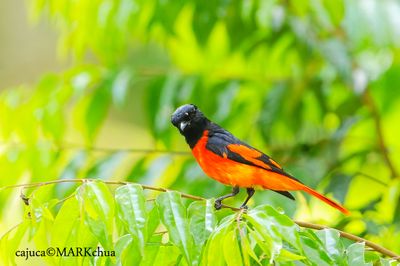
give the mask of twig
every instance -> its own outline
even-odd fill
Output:
[[[190,152],[184,151],[179,151],[161,150],[157,149],[137,148],[122,148],[124,149],[116,148],[110,148],[100,147],[88,146],[83,144],[79,144],[70,142],[64,142],[61,146],[57,146],[54,148],[62,150],[69,149],[80,149],[94,151],[110,153],[124,152],[129,153],[163,153],[177,155],[190,155]]]
[[[376,131],[377,132],[378,144],[384,159],[389,169],[390,169],[392,178],[394,178],[399,177],[398,173],[391,160],[389,156],[387,147],[385,143],[381,121],[380,115],[377,107],[370,93],[368,88],[364,91],[363,97],[364,103],[367,105],[370,110],[371,113],[374,120]]]
[[[334,230],[337,230],[340,234],[340,236],[356,242],[364,242],[366,246],[367,246],[378,252],[394,259],[398,259],[399,255],[377,244],[360,237],[354,235],[337,229]],[[296,224],[302,227],[319,230],[325,229],[329,229],[331,228],[326,226],[300,221],[294,221]]]
[[[84,150],[97,152],[112,153],[122,152],[129,153],[141,153],[148,154],[157,153],[174,155],[181,156],[186,156],[192,154],[187,151],[177,151],[165,150],[146,148],[108,148],[104,147],[88,146],[88,145],[69,142],[64,141],[63,143],[57,143],[51,142],[53,149],[61,151],[64,150]],[[25,144],[21,142],[17,142],[13,141],[14,142],[0,142],[0,144],[9,147],[24,147]]]
[[[113,185],[117,185],[138,184],[132,182],[122,181],[107,181],[95,179],[64,179],[60,180],[55,180],[42,182],[32,183],[19,184],[0,187],[0,191],[7,189],[18,188],[26,188],[37,187],[56,184],[61,183],[83,183],[96,181],[100,181],[106,184]],[[360,242],[364,242],[366,246],[367,246],[382,254],[392,258],[400,261],[400,255],[397,254],[377,244],[360,237],[354,235],[337,229],[334,229],[339,232],[341,237],[346,238],[353,241]],[[302,227],[307,228],[319,230],[326,229],[332,229],[326,226],[299,221],[293,221],[298,225]],[[144,189],[163,192],[174,191],[165,188],[157,187],[146,185],[139,184]],[[186,198],[198,201],[205,201],[205,198],[189,194],[179,192],[183,198]],[[224,208],[228,208],[234,211],[240,211],[240,212],[236,219],[240,219],[241,215],[244,210],[226,205],[223,205]]]
[[[106,184],[113,185],[120,185],[135,184],[137,183],[122,181],[107,181],[95,179],[63,179],[59,180],[55,180],[42,182],[30,183],[13,185],[0,187],[0,190],[15,188],[21,187],[26,188],[37,187],[55,184],[64,183],[83,183],[96,181],[100,181]],[[173,191],[168,189],[140,184],[141,185],[143,189],[145,189],[163,192],[171,191]],[[191,199],[196,200],[205,200],[204,198],[184,193],[180,193],[182,197]]]
[[[362,176],[375,182],[378,184],[379,184],[386,187],[388,186],[388,184],[382,181],[377,178],[362,172],[359,171],[354,174],[356,177],[357,175]]]

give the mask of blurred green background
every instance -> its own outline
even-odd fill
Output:
[[[321,223],[339,228],[377,242],[400,253],[400,3],[394,0],[292,1],[255,0],[206,2],[202,1],[112,0],[36,0],[27,2],[6,0],[0,3],[0,186],[69,178],[92,178],[130,181],[175,189],[187,193],[209,198],[226,193],[231,189],[206,177],[194,161],[184,140],[170,123],[170,115],[180,104],[193,103],[199,106],[207,116],[247,142],[269,154],[288,171],[305,183],[342,203],[352,211],[351,217],[344,217],[337,211],[301,193],[296,193],[297,202],[293,202],[272,192],[257,192],[249,206],[266,203],[282,209],[293,218]],[[0,190],[0,236],[22,220],[24,210],[19,190]],[[62,199],[72,191],[73,186],[60,185],[46,191],[45,197]],[[242,192],[236,200],[226,202],[236,206],[246,195]]]

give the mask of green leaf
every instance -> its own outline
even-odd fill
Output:
[[[368,263],[377,263],[380,259],[380,257],[377,252],[373,251],[365,251],[365,262]]]
[[[145,247],[145,251],[144,256],[141,261],[141,265],[151,266],[155,264],[155,262],[156,258],[161,246],[163,245],[162,242],[163,235],[161,234],[157,234],[159,235],[154,235],[148,242]],[[177,255],[180,254],[179,250],[174,246],[173,246],[177,251]]]
[[[118,259],[117,263],[121,265],[138,265],[140,262],[143,256],[144,250],[142,254],[139,245],[140,244],[136,242],[136,237],[134,237],[130,234],[126,234],[128,235],[124,235],[118,239],[115,245],[115,251]]]
[[[61,247],[67,247],[66,243],[71,235],[73,230],[76,225],[76,220],[80,217],[79,207],[79,203],[76,198],[71,198],[64,202],[57,215],[55,218],[52,228],[51,233],[52,236],[51,239],[52,246]]]
[[[320,239],[316,236],[312,230],[308,229],[300,233],[301,237],[300,238],[302,244],[302,248],[307,259],[308,260],[318,265],[332,265],[334,261],[330,258],[328,254],[324,248],[322,243]]]
[[[145,254],[148,255],[152,254],[153,258],[152,256],[151,262],[149,261],[145,261],[145,262],[140,264],[140,265],[145,266],[155,266],[176,265],[180,265],[179,262],[179,258],[181,255],[178,248],[174,246],[169,246],[161,245],[157,246],[148,246],[146,251],[150,251],[150,249],[152,249],[152,253]],[[149,257],[151,256],[146,256]]]
[[[344,1],[324,1],[323,3],[325,7],[325,10],[329,13],[331,20],[332,23],[337,25],[341,23],[343,19],[345,9],[344,6]]]
[[[357,266],[374,265],[371,263],[366,263],[364,257],[365,244],[363,243],[354,243],[348,247],[346,251],[347,255],[347,261],[348,265]]]
[[[380,261],[380,265],[385,266],[398,266],[399,264],[398,260],[390,259],[380,258],[379,263]]]
[[[44,202],[44,194],[47,189],[38,189],[38,195],[30,198],[29,203],[27,210],[27,214],[30,218],[28,221],[30,222],[29,233],[29,241],[33,241],[37,248],[47,248],[50,244],[47,235],[51,229],[54,219],[53,215],[48,207],[58,201],[55,199],[53,199],[48,202]],[[46,258],[46,262],[50,262],[51,258]]]
[[[335,264],[343,264],[344,262],[344,257],[343,255],[344,251],[344,247],[340,239],[340,235],[338,231],[333,229],[322,229],[324,230],[316,231],[315,233],[321,240],[326,250],[329,255],[335,262]]]
[[[270,235],[262,229],[262,226],[257,223],[252,222],[252,226],[253,226],[255,230],[249,230],[250,237],[252,237],[257,244],[269,259],[270,264],[278,254],[280,253],[281,249],[281,243],[277,241],[272,239]]]
[[[43,215],[40,220],[40,221],[34,224],[35,228],[35,231],[33,235],[32,239],[36,249],[41,250],[45,250],[49,247],[52,246],[48,237],[48,233],[52,228],[53,219],[49,219],[47,215]],[[41,258],[48,264],[54,264],[56,259],[56,257],[51,257],[47,256]],[[41,210],[43,213],[50,212],[47,207],[43,206],[41,206]]]
[[[266,205],[262,205],[255,208],[249,212],[249,216],[254,218],[261,222],[261,221],[270,228],[277,232],[289,243],[295,247],[299,249],[299,242],[298,233],[299,229],[297,225],[287,216],[280,213],[276,210],[270,206]]]
[[[203,262],[207,265],[211,265],[220,266],[225,265],[225,262],[223,254],[221,254],[221,243],[224,243],[225,236],[232,227],[235,215],[230,215],[225,218],[209,237],[203,257]]]
[[[151,243],[145,246],[145,255],[143,259],[142,260],[140,265],[145,266],[151,266],[155,264],[155,261],[158,253],[161,246],[161,244],[155,243]],[[160,236],[159,242],[161,243],[161,238]],[[178,252],[179,254],[179,249]]]
[[[225,235],[222,243],[223,247],[223,253],[225,261],[228,266],[238,266],[242,265],[242,258],[241,254],[238,240],[236,230],[236,228],[231,229],[233,230],[228,231]]]
[[[127,69],[120,71],[116,76],[115,79],[112,84],[112,98],[115,105],[121,107],[123,106],[126,100],[127,92],[129,88],[130,82],[132,78],[132,71]]]
[[[178,72],[172,72],[163,80],[157,80],[149,89],[149,98],[147,103],[152,124],[153,133],[157,139],[162,141],[168,147],[170,147],[171,137],[172,128],[170,122],[170,116],[173,110],[174,106],[173,106],[176,95],[176,91],[179,86],[180,82],[180,76]]]
[[[282,249],[277,259],[277,261],[284,261],[282,262],[288,261],[301,260],[305,260],[308,259],[304,256],[299,255],[291,252],[285,249]]]
[[[94,91],[94,95],[90,99],[87,105],[86,110],[85,118],[86,134],[87,141],[94,144],[95,138],[102,123],[106,118],[111,101],[110,95],[110,91],[108,82],[106,82]]]
[[[154,206],[148,214],[147,225],[146,224],[147,230],[147,234],[148,240],[150,239],[157,228],[160,224],[160,217],[159,212],[157,206]]]
[[[86,222],[84,216],[75,221],[75,225],[71,235],[66,243],[66,247],[88,247],[97,248],[99,241],[98,239],[92,232],[91,224]],[[60,261],[66,263],[62,265],[81,265],[85,261],[85,257],[62,257]]]
[[[186,214],[186,210],[181,200],[181,195],[177,192],[172,191],[168,191],[159,195],[156,200],[159,209],[162,222],[168,230],[171,242],[179,248],[184,256],[184,257],[189,265],[192,265],[193,261],[193,249],[194,243],[192,235],[190,234],[189,223]]]
[[[341,75],[344,80],[350,80],[350,73],[352,73],[351,66],[351,60],[347,48],[343,42],[338,39],[328,39],[327,41],[319,43],[319,48],[323,54],[326,60],[332,64],[336,68],[337,72]]]
[[[332,177],[328,186],[325,191],[325,193],[333,192],[333,194],[334,198],[339,200],[339,202],[344,202],[346,196],[351,182],[353,177],[352,175],[348,175],[337,172],[335,172],[332,176]]]
[[[247,228],[247,231],[241,235],[240,236],[242,252],[244,263],[245,265],[249,265],[250,263],[250,261],[248,255],[250,255],[260,266],[261,264],[260,260],[257,255],[253,249],[249,240],[250,235],[250,231],[253,231],[249,228]]]
[[[196,262],[200,256],[204,246],[205,241],[206,241],[215,228],[217,224],[217,220],[215,216],[214,211],[213,200],[209,200],[205,201],[198,201],[194,202],[190,205],[188,209],[188,213],[190,221],[190,231],[193,237],[196,251],[194,257]]]
[[[279,213],[271,207],[266,205],[262,205],[250,211],[243,216],[247,219],[254,229],[251,234],[270,259],[271,263],[279,255],[283,246],[283,240],[299,250],[301,250],[299,242],[298,226],[288,217]]]
[[[190,231],[193,236],[195,244],[202,246],[216,227],[217,223],[216,217],[214,211],[213,200],[209,200],[203,201],[198,201],[194,202],[189,206],[188,210],[188,214],[190,221]]]
[[[142,187],[136,184],[127,184],[129,185],[122,186],[116,189],[115,194],[116,207],[119,220],[124,224],[127,231],[131,233],[133,237],[135,242],[139,248],[142,255],[144,254],[144,249],[147,238],[147,212],[145,204],[145,199]]]
[[[114,210],[114,200],[108,188],[104,183],[96,181],[91,181],[79,187],[77,196],[82,210],[84,211],[84,218],[85,222],[92,232],[96,237],[103,247],[105,249],[111,250],[113,245],[112,242]]]
[[[9,264],[15,265],[15,258],[16,260],[15,252],[18,248],[19,247],[21,242],[29,227],[29,221],[24,221],[17,226],[12,230],[9,231],[1,237],[0,242],[0,261],[4,265],[11,265]]]

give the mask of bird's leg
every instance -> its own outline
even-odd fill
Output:
[[[239,192],[239,187],[235,186],[234,188],[233,186],[232,193],[219,197],[215,200],[214,206],[216,210],[217,210],[221,209],[222,205],[222,200],[226,199],[227,198],[232,197],[238,194]]]
[[[247,205],[246,205],[247,203],[254,194],[255,192],[254,188],[247,188],[247,195],[248,195],[244,202],[240,207],[240,209],[247,209]]]

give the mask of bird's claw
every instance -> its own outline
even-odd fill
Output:
[[[216,210],[220,210],[222,207],[222,202],[218,200],[216,200],[214,204],[214,206]]]
[[[244,210],[248,210],[248,206],[247,205],[243,205],[239,207],[241,208],[239,209]]]

